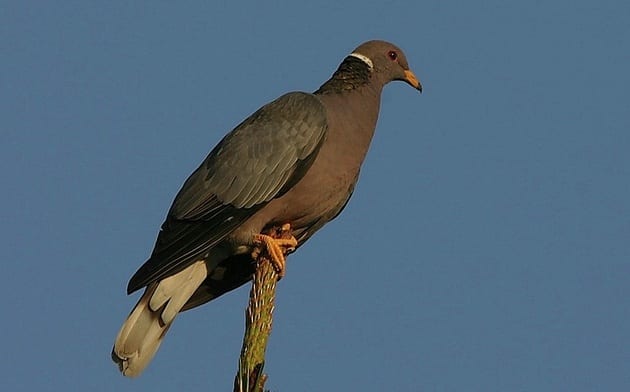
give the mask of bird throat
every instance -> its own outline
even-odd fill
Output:
[[[346,57],[339,67],[328,81],[323,84],[314,94],[324,94],[348,92],[356,89],[369,83],[372,70],[366,62],[352,55]]]

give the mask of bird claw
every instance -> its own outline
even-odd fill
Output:
[[[291,228],[289,224],[284,224],[282,227],[276,230],[275,236],[264,234],[254,234],[254,242],[257,246],[252,253],[252,258],[257,258],[260,254],[263,247],[268,254],[271,262],[280,279],[285,275],[286,263],[285,255],[289,254],[295,250],[298,244],[298,243],[295,237],[290,234]]]

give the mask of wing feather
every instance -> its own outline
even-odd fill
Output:
[[[264,106],[241,123],[215,147],[201,165],[186,181],[176,197],[158,236],[152,255],[134,275],[127,286],[129,293],[178,272],[202,257],[246,220],[266,205],[269,201],[282,195],[301,179],[310,167],[325,138],[327,129],[325,108],[316,96],[307,93],[295,92],[287,94]]]

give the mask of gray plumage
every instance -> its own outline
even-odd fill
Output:
[[[112,355],[125,375],[134,376],[141,372],[155,353],[164,335],[179,312],[198,306],[249,281],[253,272],[253,235],[289,223],[299,246],[342,211],[351,196],[375,129],[383,86],[393,80],[403,80],[421,91],[419,82],[410,70],[404,55],[398,47],[383,41],[369,41],[360,46],[344,60],[332,77],[313,94],[298,92],[289,93],[264,106],[241,123],[215,147],[197,170],[189,177],[176,197],[159,234],[151,256],[129,281],[128,293],[147,287],[142,297],[119,332]]]

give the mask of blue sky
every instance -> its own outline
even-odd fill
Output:
[[[0,8],[0,243],[3,249],[0,293],[4,301],[1,331],[0,377],[4,389],[14,391],[82,391],[231,390],[241,343],[248,289],[244,287],[178,319],[150,367],[138,380],[121,377],[108,357],[116,332],[138,296],[125,296],[126,281],[149,255],[158,229],[173,198],[183,181],[221,137],[259,106],[290,90],[315,91],[354,47],[367,39],[384,38],[401,46],[425,88],[422,95],[402,83],[391,83],[384,92],[378,128],[353,199],[344,213],[289,259],[287,277],[279,284],[274,327],[267,353],[268,387],[275,391],[562,391],[625,390],[630,384],[630,121],[628,92],[630,87],[630,5],[622,1],[472,2],[422,1],[274,3],[185,2],[2,2]]]

